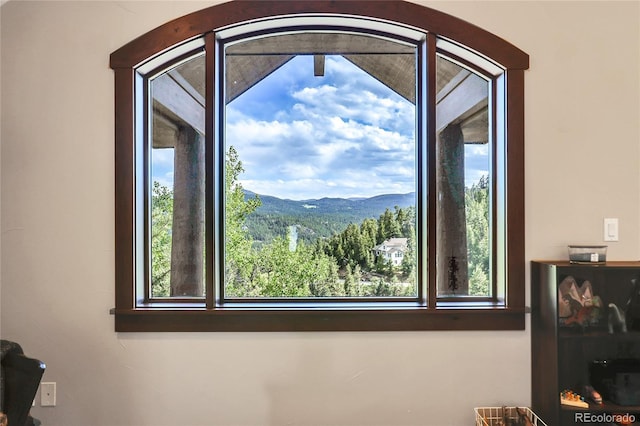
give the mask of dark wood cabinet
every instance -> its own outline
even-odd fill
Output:
[[[619,405],[606,398],[601,406],[590,401],[589,408],[574,408],[560,404],[560,392],[569,388],[584,395],[584,386],[592,383],[591,371],[594,362],[617,360],[633,363],[640,362],[640,328],[636,323],[625,333],[617,326],[611,334],[609,327],[609,303],[623,309],[634,292],[634,280],[640,280],[640,262],[608,262],[604,264],[576,264],[558,261],[532,261],[531,266],[531,295],[532,315],[531,324],[532,348],[532,410],[550,426],[562,426],[583,424],[596,425],[615,425],[611,420],[615,414],[628,414],[635,417],[634,425],[640,425],[640,404],[636,405]],[[631,386],[636,387],[640,376],[631,373]],[[576,298],[581,298],[580,305],[576,305]]]

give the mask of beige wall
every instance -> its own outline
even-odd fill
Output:
[[[212,4],[183,2],[51,2],[10,1],[2,6],[1,37],[1,245],[1,337],[20,341],[28,353],[47,361],[45,380],[58,382],[58,405],[52,408],[36,407],[32,413],[47,425],[280,425],[284,424],[385,425],[460,425],[473,423],[473,406],[530,403],[530,331],[503,332],[115,334],[109,310],[114,305],[113,168],[113,75],[107,64],[110,53],[135,37],[171,19]],[[636,2],[451,2],[424,3],[476,24],[507,39],[531,55],[531,68],[526,74],[526,258],[563,258],[567,243],[602,243],[602,218],[619,217],[621,241],[610,244],[609,259],[640,259],[640,4]]]

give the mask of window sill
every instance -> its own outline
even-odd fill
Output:
[[[505,308],[485,305],[465,308],[453,307],[440,307],[433,309],[415,306],[407,307],[392,306],[362,307],[331,307],[323,306],[312,309],[294,307],[287,309],[244,307],[230,307],[211,309],[191,306],[188,310],[177,306],[173,308],[140,308],[129,310],[114,310],[115,320],[115,328],[117,332],[223,332],[306,331],[415,331],[440,330],[525,330],[525,309]]]

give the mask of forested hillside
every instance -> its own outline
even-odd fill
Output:
[[[226,297],[267,297],[276,298],[299,297],[350,297],[417,296],[415,194],[386,195],[365,199],[328,199],[295,201],[257,195],[245,190],[237,179],[244,170],[235,150],[228,151],[225,181],[224,243],[224,284]],[[471,295],[486,295],[489,288],[488,179],[484,177],[465,192],[469,262],[469,287]],[[173,207],[173,192],[155,182],[153,186],[151,216],[151,285],[154,298],[170,295],[171,246]],[[373,253],[373,247],[391,238],[406,238],[402,262],[396,266]]]
[[[290,226],[296,226],[298,239],[307,243],[312,243],[321,238],[328,238],[345,230],[349,224],[360,224],[366,219],[376,219],[388,209],[405,208],[415,205],[415,193],[407,194],[391,194],[361,199],[325,198],[314,200],[286,200],[266,195],[258,195],[261,205],[252,214],[247,217],[245,224],[249,234],[257,245],[270,242],[277,237],[286,237]],[[245,190],[245,199],[253,199],[257,195],[250,191]]]

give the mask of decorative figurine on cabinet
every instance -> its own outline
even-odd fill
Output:
[[[599,296],[593,295],[592,284],[588,281],[584,281],[580,287],[573,276],[567,276],[560,284],[558,288],[558,292],[559,308],[558,313],[561,326],[571,326],[576,325],[583,328],[599,324],[601,314],[602,302]]]
[[[631,280],[632,288],[630,296],[623,309],[612,303],[609,304],[609,318],[608,325],[609,333],[613,334],[615,328],[619,328],[621,332],[625,333],[629,330],[636,331],[640,331],[640,281],[635,278]]]
[[[635,278],[631,280],[632,288],[631,294],[627,302],[626,307],[626,315],[627,329],[635,331],[640,331],[640,279]]]
[[[620,310],[614,303],[609,303],[608,308],[609,308],[608,325],[608,330],[610,334],[613,334],[615,328],[619,328],[622,333],[627,333],[627,327],[625,315],[625,312]]]

